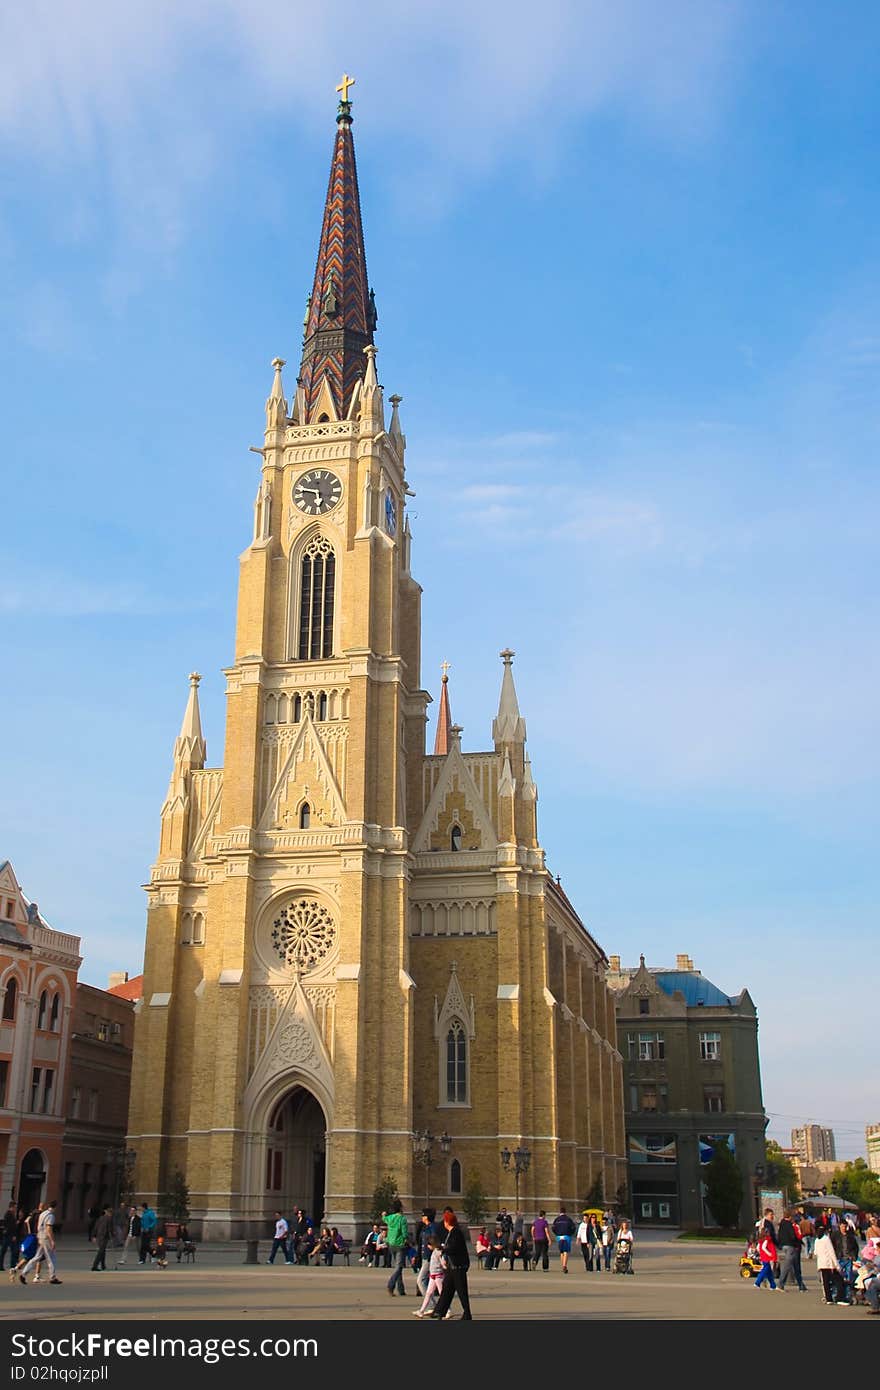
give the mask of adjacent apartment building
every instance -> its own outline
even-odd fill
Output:
[[[634,1220],[640,1225],[696,1229],[717,1225],[706,1200],[705,1169],[718,1143],[726,1143],[736,1156],[744,1178],[740,1225],[746,1227],[753,1221],[758,1166],[764,1161],[764,1135],[767,1123],[762,1101],[755,1006],[745,988],[735,997],[726,994],[702,975],[688,955],[678,955],[675,969],[646,966],[643,955],[637,969],[621,969],[620,956],[610,956],[607,983],[616,993],[618,1049],[622,1054],[625,1080],[624,1094],[629,1183]]]
[[[835,1139],[832,1129],[811,1124],[800,1128],[794,1128],[791,1132],[791,1146],[796,1152],[801,1162],[807,1164],[814,1164],[818,1162],[830,1162],[836,1159]]]
[[[0,1104],[0,1164],[4,1194],[29,1208],[48,1195],[58,1195],[62,1180],[62,1150],[65,1122],[64,1103],[80,954],[80,938],[52,929],[39,912],[38,905],[25,898],[9,860],[0,862]]]

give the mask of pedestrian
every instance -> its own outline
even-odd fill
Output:
[[[813,1250],[815,1239],[815,1226],[811,1217],[804,1213],[799,1219],[798,1224],[800,1228],[803,1242],[803,1257],[809,1260],[813,1258]]]
[[[42,1209],[38,1217],[36,1231],[38,1249],[25,1266],[18,1277],[23,1285],[29,1270],[36,1267],[41,1261],[45,1262],[50,1274],[49,1283],[59,1284],[63,1282],[57,1276],[55,1257],[55,1241],[54,1230],[56,1217],[54,1212],[58,1202],[54,1200],[47,1204],[41,1204]],[[39,1271],[32,1282],[41,1282]]]
[[[95,1271],[106,1271],[106,1251],[112,1232],[112,1210],[111,1206],[105,1206],[95,1222],[94,1237],[97,1248],[91,1269]]]
[[[575,1224],[566,1212],[565,1206],[561,1204],[559,1213],[553,1222],[552,1229],[559,1250],[561,1266],[563,1274],[568,1274],[568,1256],[571,1249],[571,1242],[576,1230]]]
[[[406,1295],[403,1274],[408,1236],[407,1222],[402,1210],[401,1198],[395,1198],[386,1217],[387,1235],[387,1243],[392,1259],[392,1273],[387,1285],[387,1291],[392,1297],[396,1291],[402,1296]]]
[[[528,1270],[530,1266],[531,1254],[529,1244],[523,1232],[514,1235],[512,1244],[509,1249],[509,1260],[511,1271],[515,1266],[517,1259],[521,1261],[523,1271]]]
[[[289,1254],[288,1243],[289,1226],[287,1221],[281,1212],[276,1210],[274,1232],[270,1256],[267,1260],[267,1264],[273,1265],[279,1249],[283,1255],[285,1263],[289,1265],[292,1261]]]
[[[19,1276],[31,1257],[38,1250],[36,1232],[36,1227],[41,1208],[39,1207],[29,1214],[24,1213],[22,1208],[18,1208],[19,1218],[17,1230],[19,1252],[17,1262],[10,1267],[9,1276],[11,1283]]]
[[[87,1239],[91,1244],[96,1238],[96,1228],[98,1220],[102,1214],[101,1210],[98,1206],[94,1205],[89,1208],[87,1215],[88,1219]]]
[[[575,1242],[580,1247],[586,1271],[590,1272],[592,1268],[592,1248],[589,1237],[589,1220],[588,1213],[584,1211],[576,1233]]]
[[[758,1254],[762,1267],[755,1280],[754,1288],[759,1288],[765,1281],[769,1282],[771,1290],[776,1290],[777,1286],[773,1276],[773,1268],[777,1260],[777,1252],[775,1242],[767,1230],[765,1222],[758,1244]]]
[[[147,1202],[143,1202],[140,1217],[140,1231],[139,1264],[144,1265],[148,1258],[152,1261],[152,1247],[157,1225],[157,1214]]]
[[[0,1271],[3,1271],[5,1255],[9,1252],[10,1262],[10,1271],[18,1261],[18,1229],[19,1219],[18,1210],[14,1202],[10,1202],[4,1216],[2,1239],[0,1246]]]
[[[838,1257],[829,1230],[824,1230],[816,1241],[814,1251],[816,1267],[822,1281],[825,1304],[846,1302],[846,1292]]]
[[[466,1242],[454,1209],[446,1206],[443,1213],[443,1223],[446,1233],[442,1249],[446,1267],[442,1291],[436,1306],[427,1316],[434,1319],[450,1320],[453,1316],[450,1310],[453,1297],[457,1294],[462,1307],[461,1320],[472,1320],[467,1277],[469,1266],[469,1256]]]
[[[611,1257],[615,1240],[615,1229],[612,1215],[607,1212],[602,1216],[601,1225],[602,1251],[606,1273],[611,1271]]]
[[[430,1243],[433,1237],[436,1241],[436,1249],[442,1244],[443,1236],[442,1228],[436,1220],[436,1208],[427,1206],[422,1209],[421,1222],[417,1236],[419,1263],[417,1275],[417,1288],[424,1298],[426,1296],[431,1275],[431,1257],[433,1248]]]
[[[422,1304],[418,1310],[414,1310],[414,1315],[421,1318],[429,1314],[441,1296],[445,1275],[445,1264],[441,1248],[442,1240],[432,1229],[428,1234],[424,1243],[428,1253],[429,1270]]]
[[[125,1266],[126,1257],[129,1246],[132,1242],[139,1242],[141,1233],[141,1219],[136,1207],[133,1205],[128,1208],[128,1217],[121,1255],[117,1261],[117,1267]]]
[[[545,1212],[542,1208],[532,1224],[532,1242],[534,1250],[534,1261],[533,1268],[538,1269],[539,1257],[543,1271],[549,1270],[549,1253],[550,1229]]]
[[[780,1222],[778,1232],[780,1276],[779,1287],[784,1290],[789,1278],[793,1278],[799,1290],[806,1292],[807,1290],[802,1278],[801,1257],[802,1238],[798,1224],[793,1213],[786,1209]]]

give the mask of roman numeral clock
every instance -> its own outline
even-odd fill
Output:
[[[333,473],[324,469],[316,469],[301,476],[296,482],[293,489],[293,502],[306,515],[320,515],[328,512],[339,503],[342,492],[341,480]]]

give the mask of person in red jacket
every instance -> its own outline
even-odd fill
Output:
[[[762,1233],[758,1242],[758,1256],[763,1266],[756,1278],[754,1287],[758,1288],[764,1281],[768,1281],[771,1289],[776,1291],[777,1287],[773,1275],[773,1269],[778,1257],[775,1242],[769,1232],[765,1229]]]

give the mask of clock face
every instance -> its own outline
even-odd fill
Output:
[[[392,535],[396,533],[397,519],[397,512],[396,503],[392,491],[388,488],[385,495],[385,522],[388,533]]]
[[[323,469],[316,469],[302,475],[296,482],[293,489],[293,500],[296,506],[307,515],[319,515],[328,512],[339,502],[342,492],[342,485],[340,479],[330,471]]]

